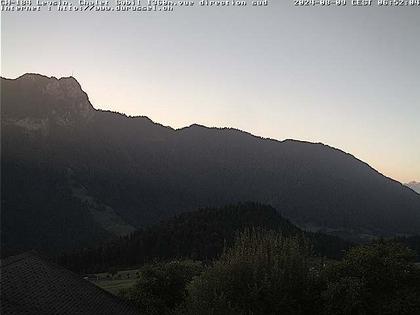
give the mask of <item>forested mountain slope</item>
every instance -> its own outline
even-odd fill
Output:
[[[1,79],[1,119],[2,213],[1,230],[4,253],[36,248],[54,251],[88,245],[126,234],[182,212],[250,200],[268,204],[276,208],[284,216],[300,226],[355,238],[420,233],[420,196],[401,184],[382,175],[365,163],[348,154],[325,145],[291,140],[279,141],[257,137],[239,130],[211,128],[195,125],[177,130],[157,124],[145,117],[129,117],[121,114],[94,109],[75,78],[56,79],[34,74],[27,74],[14,80]]]
[[[59,256],[59,264],[63,265],[72,270],[82,273],[93,273],[110,270],[111,268],[122,269],[156,261],[170,261],[174,259],[190,259],[204,261],[211,261],[219,257],[225,249],[231,246],[236,236],[246,230],[254,231],[270,230],[278,232],[285,236],[291,237],[306,238],[310,241],[314,254],[335,259],[341,258],[344,252],[354,245],[337,237],[319,233],[304,232],[284,218],[271,206],[248,202],[225,206],[221,208],[207,208],[181,214],[177,216],[113,241],[108,242],[96,247],[81,249]]]

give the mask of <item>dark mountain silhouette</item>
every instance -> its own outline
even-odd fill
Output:
[[[410,188],[420,194],[420,182],[413,181],[411,182],[406,184],[406,186]]]
[[[210,261],[220,256],[225,249],[233,244],[235,236],[246,229],[279,231],[284,236],[304,237],[310,240],[315,254],[335,259],[342,258],[343,253],[354,245],[337,237],[319,233],[304,232],[284,218],[273,207],[255,203],[248,202],[216,208],[208,208],[182,214],[133,233],[129,235],[93,248],[84,248],[58,257],[58,263],[80,273],[90,273],[105,272],[111,269],[123,269],[138,266],[156,261],[179,259],[189,259],[205,261]]]
[[[265,203],[273,206],[299,226],[354,238],[420,233],[420,196],[398,182],[384,176],[351,155],[319,143],[311,143],[291,140],[279,141],[257,137],[239,130],[212,128],[196,125],[177,130],[154,123],[146,117],[129,117],[122,114],[94,109],[74,77],[58,79],[27,73],[15,80],[1,79],[2,183],[2,223],[1,230],[4,253],[34,248],[54,251],[92,244],[128,233],[179,213],[205,207],[219,206],[249,200]]]

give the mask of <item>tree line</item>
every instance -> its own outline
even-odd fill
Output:
[[[294,236],[285,236],[277,231],[250,229],[246,229],[238,235],[233,243],[219,258],[207,265],[196,261],[176,261],[145,265],[141,270],[139,279],[134,287],[120,291],[120,296],[136,304],[141,314],[148,315],[162,314],[185,315],[260,315],[279,314],[302,315],[306,314],[345,315],[411,315],[420,314],[420,270],[414,263],[415,253],[406,246],[398,242],[381,240],[374,243],[352,247],[340,261],[326,261],[314,255],[310,243],[307,239]]]
[[[340,259],[345,251],[353,245],[337,237],[327,235],[320,233],[314,233],[304,232],[280,215],[278,211],[270,206],[252,202],[248,202],[217,208],[207,208],[192,212],[184,213],[158,224],[96,247],[85,248],[60,255],[57,259],[58,263],[74,271],[81,273],[90,273],[105,272],[112,268],[123,268],[139,266],[155,261],[166,261],[176,259],[190,259],[208,262],[220,256],[226,247],[232,245],[236,233],[247,228],[262,228],[281,232],[285,236],[299,235],[310,240],[317,255],[336,259]]]

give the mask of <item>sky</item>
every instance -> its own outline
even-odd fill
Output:
[[[271,1],[268,7],[221,8],[211,7],[178,8],[173,12],[126,13],[118,12],[30,12],[1,12],[1,76],[13,79],[29,71],[57,77],[74,75],[96,108],[113,110],[131,115],[144,115],[159,123],[177,128],[197,123],[208,126],[237,128],[261,136],[280,140],[295,139],[324,143],[343,150],[366,162],[385,175],[402,182],[420,179],[420,7],[328,7],[294,7],[292,1]]]

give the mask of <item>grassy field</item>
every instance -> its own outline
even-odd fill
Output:
[[[138,278],[138,272],[138,269],[119,271],[113,275],[107,273],[103,273],[95,274],[96,279],[90,279],[90,281],[99,287],[115,295],[117,295],[121,289],[125,289],[133,286],[136,282]]]
[[[93,283],[99,287],[115,295],[117,295],[121,289],[125,289],[131,287],[135,284],[136,280],[134,279],[128,279],[124,280],[104,280],[92,281],[92,284]]]

